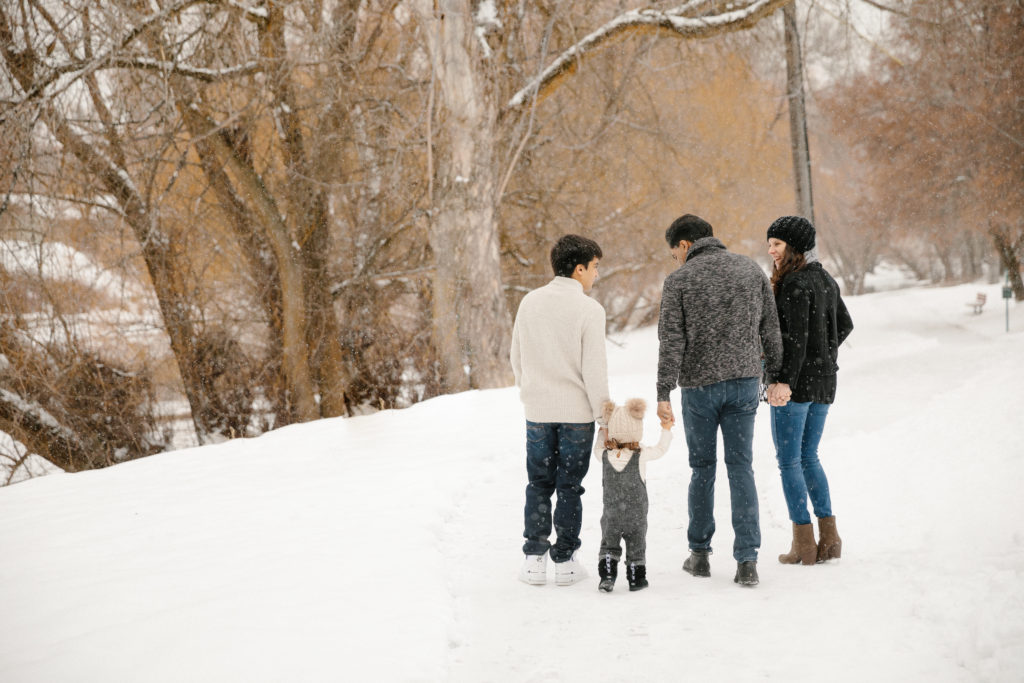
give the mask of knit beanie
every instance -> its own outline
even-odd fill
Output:
[[[804,253],[814,248],[815,244],[815,228],[807,219],[801,216],[784,216],[775,220],[768,229],[767,234],[768,239],[774,238],[783,241],[796,252]]]
[[[643,433],[643,424],[642,419],[647,405],[643,399],[633,398],[626,401],[624,406],[616,406],[610,401],[605,403],[604,413],[607,419],[608,433],[608,438],[616,441],[621,444],[637,443],[641,441]]]

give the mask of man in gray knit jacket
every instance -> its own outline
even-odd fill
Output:
[[[691,552],[682,569],[695,576],[710,576],[711,539],[715,531],[714,498],[717,458],[717,432],[721,428],[731,499],[732,521],[735,537],[732,554],[737,562],[736,584],[757,585],[756,559],[760,543],[759,510],[752,466],[752,447],[755,415],[758,407],[762,357],[771,375],[780,366],[782,349],[777,312],[769,280],[759,266],[750,258],[729,252],[714,235],[710,224],[689,213],[675,220],[665,234],[671,254],[682,265],[664,280],[658,330],[660,346],[657,381],[658,417],[665,420],[672,416],[670,393],[677,385],[681,388],[682,414],[691,470],[688,494],[688,544]]]
[[[605,341],[606,312],[598,302],[587,296],[597,278],[601,249],[595,241],[575,235],[564,235],[551,250],[551,262],[555,277],[550,283],[527,294],[520,303],[513,330],[510,360],[525,412],[528,486],[524,511],[524,563],[519,575],[522,581],[536,585],[546,584],[546,562],[548,553],[555,564],[555,583],[569,586],[586,576],[575,556],[581,541],[583,479],[588,470],[596,420],[603,421],[602,406],[609,398]],[[552,516],[551,499],[557,492],[557,503]],[[549,542],[553,522],[557,542]]]

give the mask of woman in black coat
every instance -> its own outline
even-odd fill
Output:
[[[854,327],[835,281],[816,260],[805,255],[815,247],[815,229],[807,219],[797,216],[784,216],[772,223],[767,232],[768,250],[774,261],[771,282],[775,296],[783,342],[783,362],[778,374],[768,378],[772,433],[786,501],[793,528],[793,540],[790,552],[779,556],[779,561],[786,564],[811,564],[841,557],[841,544],[831,506],[828,482],[817,453],[829,407],[835,399],[838,348]],[[816,544],[807,504],[808,497],[819,523],[819,540]]]

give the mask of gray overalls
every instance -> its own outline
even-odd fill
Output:
[[[626,542],[626,563],[645,564],[648,500],[646,485],[639,474],[640,449],[634,450],[625,468],[619,473],[609,462],[609,452],[606,448],[602,453],[603,511],[601,519],[602,538],[600,556],[610,555],[617,561],[621,556],[620,538]]]

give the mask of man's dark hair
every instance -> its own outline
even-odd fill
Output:
[[[670,248],[676,248],[680,241],[684,240],[692,243],[702,238],[713,236],[713,229],[711,225],[699,217],[691,214],[685,214],[674,221],[667,230],[665,236]]]
[[[594,241],[578,235],[569,234],[561,237],[552,248],[550,256],[552,268],[556,276],[571,277],[577,265],[583,265],[586,269],[594,258],[603,258],[601,247]]]

